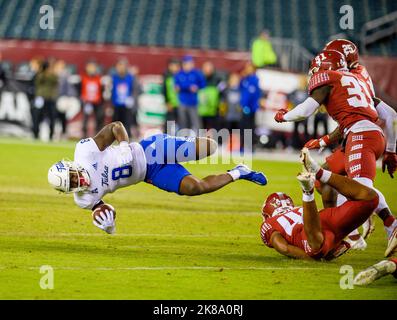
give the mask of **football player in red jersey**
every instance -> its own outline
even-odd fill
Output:
[[[344,240],[349,233],[360,226],[370,216],[377,205],[379,200],[378,194],[372,189],[350,178],[336,174],[324,169],[312,159],[307,148],[303,148],[301,155],[301,159],[306,170],[297,177],[302,187],[303,195],[303,207],[294,207],[292,199],[283,193],[272,194],[266,201],[262,211],[264,219],[260,229],[263,242],[269,247],[286,256],[302,259],[324,259],[328,260],[338,257],[350,247]],[[314,197],[314,183],[316,178],[335,189],[349,199],[342,205],[338,207],[328,208],[318,211]]]
[[[358,76],[361,81],[366,84],[368,90],[374,102],[379,118],[384,123],[384,130],[387,139],[385,152],[382,161],[382,172],[386,169],[392,178],[397,168],[396,141],[397,139],[397,128],[394,124],[397,120],[397,112],[380,99],[375,96],[375,92],[372,80],[365,67],[359,63],[358,47],[351,41],[344,39],[335,39],[326,44],[323,50],[336,50],[344,55],[350,72]],[[393,240],[397,246],[397,223],[392,214],[383,196],[380,196],[379,206],[375,211],[383,221],[389,240],[389,244]],[[333,173],[345,174],[344,157],[344,148],[337,148],[326,160],[325,168],[329,168]],[[341,136],[338,127],[334,132],[319,139],[314,139],[309,141],[304,145],[310,149],[322,148],[337,141]],[[331,188],[325,186],[324,188],[318,183],[318,189],[322,196],[324,205],[326,207],[335,205],[337,197]],[[374,230],[374,225],[371,218],[363,226],[363,235],[365,239]],[[339,202],[345,200],[339,198]]]
[[[309,92],[310,96],[302,103],[290,111],[282,109],[277,112],[275,118],[276,122],[295,121],[310,117],[323,103],[332,118],[338,123],[340,132],[343,133],[345,150],[341,157],[347,176],[373,188],[373,183],[376,173],[376,161],[384,152],[386,144],[382,129],[377,124],[378,114],[373,105],[373,100],[366,84],[356,75],[348,71],[346,60],[343,54],[335,50],[325,50],[313,59],[310,71]],[[389,256],[397,247],[397,221],[391,214],[384,218],[384,223],[389,236],[389,240],[385,255]],[[376,213],[388,207],[383,195],[375,189],[379,193],[380,205],[376,209]],[[339,197],[337,205],[342,204],[346,199]],[[356,232],[359,238],[361,236]]]

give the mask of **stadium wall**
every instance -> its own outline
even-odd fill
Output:
[[[250,58],[250,52],[237,52],[217,50],[205,50],[174,48],[148,47],[134,47],[122,45],[78,43],[22,40],[8,40],[0,39],[0,49],[4,60],[8,60],[15,64],[28,61],[33,57],[53,57],[64,60],[68,63],[76,65],[79,71],[82,70],[87,60],[94,58],[99,63],[106,69],[112,67],[119,58],[126,57],[131,64],[139,66],[139,70],[140,74],[162,74],[166,67],[167,62],[170,58],[181,57],[187,54],[191,55],[196,58],[197,64],[201,65],[204,61],[209,60],[213,62],[218,69],[229,71],[240,71],[244,65]],[[397,71],[397,58],[380,57],[372,56],[364,56],[362,59],[372,77],[379,96],[393,106],[397,106]]]
[[[16,63],[29,61],[33,57],[53,57],[65,60],[65,62],[76,65],[79,71],[83,70],[85,63],[90,59],[94,59],[99,63],[106,68],[112,67],[118,59],[124,57],[128,59],[131,64],[139,66],[140,74],[161,74],[165,71],[167,63],[169,59],[186,55],[192,55],[196,60],[199,65],[205,61],[210,60],[215,64],[217,68],[229,71],[240,71],[243,67],[245,62],[250,59],[250,54],[246,52],[233,52],[213,50],[182,49],[178,48],[142,47],[134,47],[121,45],[101,44],[73,43],[23,40],[0,40],[0,50],[3,55],[3,59]]]

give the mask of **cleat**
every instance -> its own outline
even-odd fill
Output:
[[[311,156],[308,148],[304,148],[301,150],[300,159],[301,161],[303,166],[307,172],[315,174],[321,169],[321,167]]]
[[[315,179],[315,177],[313,173],[305,172],[301,172],[303,173],[298,174],[297,179],[300,183],[303,191],[306,193],[312,193],[314,189]]]
[[[373,219],[373,215],[371,215],[363,225],[362,224],[363,230],[362,236],[365,240],[366,239],[373,233],[375,229],[375,225]]]
[[[362,251],[366,250],[367,246],[367,244],[363,237],[360,235],[359,239],[355,240],[349,238],[349,236],[344,239],[344,241],[345,241],[350,245],[350,249],[353,250],[357,250]]]
[[[263,186],[267,184],[267,179],[265,175],[261,172],[258,172],[254,171],[247,166],[243,164],[240,164],[236,166],[236,167],[228,171],[238,171],[239,175],[238,179],[242,179],[250,181]]]
[[[356,285],[361,286],[368,285],[372,283],[376,280],[387,275],[394,273],[396,270],[396,264],[393,262],[388,260],[384,260],[360,272],[355,278],[353,284]]]
[[[385,257],[389,257],[390,256],[395,252],[397,251],[397,226],[396,226],[390,236],[388,240],[388,244],[387,248],[385,252]]]

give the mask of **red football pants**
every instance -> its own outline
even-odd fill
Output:
[[[361,226],[371,215],[378,204],[380,198],[376,197],[372,200],[368,201],[348,201],[338,207],[328,208],[320,211],[320,217],[322,232],[324,236],[324,242],[320,250],[315,253],[315,257],[320,258],[325,256],[333,249],[337,247],[344,238],[354,230]]]

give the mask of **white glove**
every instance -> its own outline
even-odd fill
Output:
[[[112,210],[110,210],[106,209],[105,212],[100,212],[99,216],[96,216],[93,220],[93,224],[97,227],[109,234],[113,234],[115,231],[115,227],[114,214]]]
[[[132,151],[127,141],[123,141],[119,143],[120,151],[119,159],[120,165],[121,166],[123,166],[131,163],[133,158],[132,155]]]

